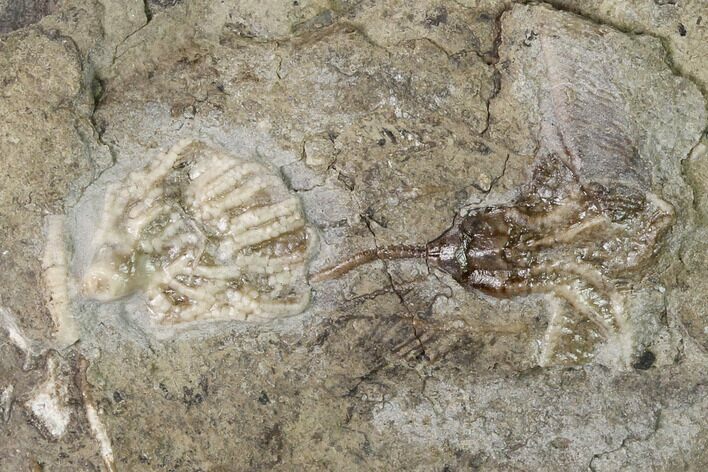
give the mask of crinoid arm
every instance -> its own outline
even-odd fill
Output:
[[[549,324],[543,339],[539,360],[541,365],[577,365],[589,362],[593,357],[600,342],[617,342],[619,336],[627,327],[624,298],[599,271],[588,265],[574,263],[557,263],[538,269],[545,271],[544,281],[535,287],[536,291],[548,293],[549,298],[550,315]],[[620,358],[615,360],[620,364],[627,361],[629,353],[622,351]]]
[[[579,313],[573,304],[568,302],[565,296],[555,297],[551,296],[548,300],[549,314],[549,322],[544,335],[540,342],[540,347],[538,361],[540,365],[545,367],[557,365],[574,366],[588,363],[593,360],[595,352],[602,342],[606,341],[607,337],[597,323],[585,314]]]
[[[84,291],[87,296],[101,300],[112,300],[134,293],[142,293],[155,322],[168,324],[214,319],[262,320],[301,313],[309,303],[309,288],[305,277],[309,255],[316,240],[313,232],[308,229],[299,198],[290,193],[280,177],[264,163],[242,159],[199,141],[183,141],[166,153],[155,158],[147,167],[131,172],[122,184],[107,191],[103,219],[96,234],[94,258],[84,274]]]
[[[459,282],[467,289],[480,291],[498,298],[508,298],[538,294],[545,296],[549,303],[550,315],[548,327],[542,340],[539,361],[541,365],[577,365],[589,362],[595,354],[595,350],[601,341],[616,341],[627,325],[624,297],[602,273],[589,264],[559,261],[540,263],[529,268],[491,271],[477,269],[469,271]]]

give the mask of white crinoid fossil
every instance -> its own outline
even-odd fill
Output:
[[[93,258],[83,276],[83,292],[88,297],[104,301],[113,300],[138,292],[145,293],[147,306],[158,322],[175,323],[209,319],[233,319],[257,321],[301,313],[309,304],[310,290],[306,278],[306,267],[316,234],[307,227],[299,198],[289,192],[281,178],[264,164],[239,158],[202,142],[189,140],[181,142],[143,169],[132,172],[123,181],[108,188],[103,211],[93,242]]]

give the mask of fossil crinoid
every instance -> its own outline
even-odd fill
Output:
[[[143,169],[132,172],[121,182],[108,188],[98,229],[93,239],[93,259],[83,275],[83,291],[86,296],[103,301],[112,300],[138,292],[144,292],[149,310],[160,323],[175,323],[208,319],[234,319],[256,321],[301,313],[309,303],[310,293],[305,274],[308,257],[313,244],[314,233],[307,228],[299,199],[290,193],[279,176],[263,164],[239,158],[199,141],[182,141]]]
[[[534,157],[527,179],[512,195],[499,193],[488,204],[463,207],[449,229],[431,241],[421,241],[419,246],[395,245],[342,256],[339,263],[311,275],[311,282],[337,278],[369,261],[424,257],[428,265],[449,274],[463,289],[503,298],[539,294],[549,302],[546,333],[537,341],[537,361],[541,366],[560,365],[574,366],[595,362],[620,368],[645,364],[646,356],[661,352],[665,362],[674,363],[667,322],[670,309],[663,295],[671,281],[664,273],[674,255],[683,224],[684,201],[680,162],[702,131],[705,114],[685,126],[680,123],[684,97],[692,96],[702,103],[699,91],[685,80],[675,77],[654,58],[656,44],[646,49],[647,59],[639,57],[644,44],[617,31],[544,6],[517,5],[501,17],[503,34],[499,46],[499,92],[490,104],[490,135]],[[652,78],[639,82],[634,78],[647,75]]]

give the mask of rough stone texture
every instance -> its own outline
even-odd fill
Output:
[[[553,1],[541,6],[497,1],[173,1],[64,1],[48,11],[26,2],[21,14],[1,2],[0,21],[0,164],[0,307],[13,311],[25,336],[50,346],[52,325],[43,301],[39,259],[44,245],[43,218],[49,214],[70,214],[107,167],[138,168],[185,136],[205,139],[238,153],[256,156],[278,168],[291,189],[301,196],[307,217],[323,238],[313,268],[323,267],[355,251],[393,243],[423,243],[442,233],[461,209],[507,201],[527,178],[539,137],[538,96],[554,83],[532,59],[533,25],[544,23],[596,35],[599,51],[610,49],[629,59],[613,66],[634,127],[644,139],[639,154],[652,164],[652,189],[675,205],[678,219],[647,280],[665,288],[654,359],[625,372],[594,363],[576,368],[539,368],[538,345],[548,322],[548,307],[541,297],[496,299],[467,291],[420,261],[377,262],[337,280],[316,285],[313,305],[304,315],[260,326],[222,322],[163,341],[129,325],[117,306],[78,303],[81,340],[65,351],[42,353],[28,363],[0,329],[0,393],[12,385],[14,399],[0,404],[0,470],[99,470],[104,466],[86,414],[81,378],[82,357],[89,360],[88,385],[113,447],[115,470],[703,470],[708,467],[707,316],[703,295],[708,291],[708,163],[706,117],[708,9],[703,1]],[[46,379],[48,358],[60,364],[73,414],[66,434],[57,440],[47,435],[23,406]],[[82,236],[70,221],[74,239]]]
[[[56,8],[56,2],[53,0],[2,0],[0,3],[0,34],[4,34],[29,25],[38,21],[43,17],[53,12]]]
[[[92,126],[93,97],[83,84],[82,65],[72,39],[56,33],[50,34],[35,29],[14,33],[1,42],[0,69],[3,99],[0,105],[3,121],[0,141],[3,185],[0,195],[0,220],[3,229],[1,254],[3,265],[0,279],[3,289],[3,305],[19,312],[36,314],[22,318],[21,325],[47,333],[48,328],[39,285],[39,259],[43,243],[43,217],[49,214],[61,214],[91,180],[100,166],[109,163],[104,154],[97,149],[96,134]]]

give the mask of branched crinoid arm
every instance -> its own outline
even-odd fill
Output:
[[[163,202],[164,189],[163,180],[172,170],[180,155],[192,142],[185,140],[176,145],[167,153],[154,160],[148,167],[131,173],[124,183],[110,185],[106,191],[103,210],[96,234],[93,239],[93,249],[94,253],[91,263],[83,275],[83,293],[92,298],[105,301],[122,297],[130,293],[135,274],[136,257],[141,243],[148,243],[144,230],[159,217],[171,209]]]
[[[546,262],[527,269],[516,269],[500,271],[471,270],[467,275],[465,287],[469,289],[476,289],[496,297],[512,297],[533,294],[544,294],[549,297],[551,316],[547,330],[542,343],[541,365],[550,365],[562,358],[564,364],[578,365],[587,362],[594,354],[594,349],[598,342],[615,337],[626,326],[624,299],[611,282],[590,264],[571,262]]]
[[[577,263],[555,263],[538,269],[548,271],[544,283],[539,285],[537,290],[546,292],[557,298],[550,301],[551,317],[543,339],[540,360],[541,365],[548,365],[558,362],[574,365],[585,363],[591,359],[597,342],[613,338],[626,327],[625,301],[623,295],[618,292],[610,281],[590,265]]]

